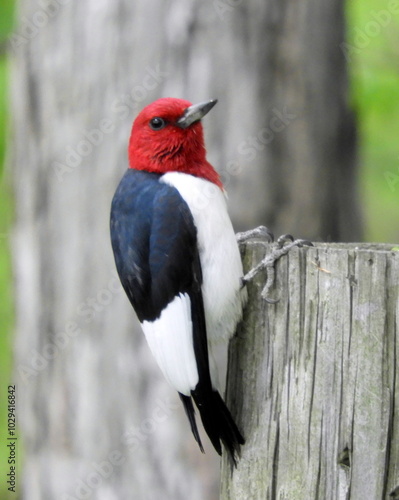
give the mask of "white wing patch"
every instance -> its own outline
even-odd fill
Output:
[[[159,318],[154,321],[144,321],[141,325],[152,353],[167,380],[176,390],[185,395],[190,395],[190,391],[196,387],[199,379],[193,344],[193,331],[191,315],[191,303],[188,294],[179,294],[162,312]]]

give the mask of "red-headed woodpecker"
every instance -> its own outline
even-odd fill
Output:
[[[231,338],[242,315],[242,309],[246,299],[246,292],[242,285],[243,270],[236,238],[226,207],[225,193],[219,176],[206,157],[201,119],[218,101],[212,100],[195,105],[182,99],[162,98],[143,109],[134,121],[128,149],[129,166],[114,195],[111,211],[111,237],[116,265],[123,287],[138,317],[150,348],[166,379],[178,391],[198,445],[203,450],[195,419],[193,400],[198,408],[205,430],[217,452],[221,454],[222,441],[234,462],[244,439],[217,389],[216,374],[211,348],[216,342]]]

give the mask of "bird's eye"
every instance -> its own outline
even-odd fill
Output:
[[[160,130],[166,126],[166,124],[165,120],[159,117],[155,117],[150,120],[149,124],[152,129],[156,131]]]

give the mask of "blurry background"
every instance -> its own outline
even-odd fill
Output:
[[[5,445],[7,380],[16,380],[20,399],[18,411],[27,464],[24,479],[20,470],[17,483],[26,498],[73,498],[86,494],[88,498],[130,498],[131,484],[135,484],[135,498],[188,498],[216,498],[218,461],[209,446],[205,458],[197,451],[178,401],[160,377],[138,332],[131,330],[135,319],[115,279],[108,239],[108,208],[114,189],[126,166],[125,153],[132,120],[143,106],[166,94],[196,101],[217,97],[220,103],[204,121],[210,160],[221,173],[229,194],[230,208],[237,230],[264,223],[276,233],[291,232],[296,236],[322,240],[399,242],[399,149],[397,145],[399,106],[399,9],[396,3],[373,0],[349,0],[345,6],[346,40],[340,1],[283,3],[281,8],[271,2],[220,0],[205,5],[194,0],[147,3],[143,1],[25,1],[2,0],[0,18],[0,163],[1,167],[0,256],[0,471],[6,470],[7,449]],[[8,499],[5,479],[0,477],[0,497]],[[17,331],[14,369],[12,373],[12,345]],[[120,462],[110,468],[112,451]]]

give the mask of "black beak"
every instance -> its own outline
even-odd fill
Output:
[[[188,127],[194,123],[202,119],[214,106],[217,102],[217,99],[213,99],[208,101],[199,103],[191,106],[186,109],[181,117],[177,120],[176,125],[184,129]]]

